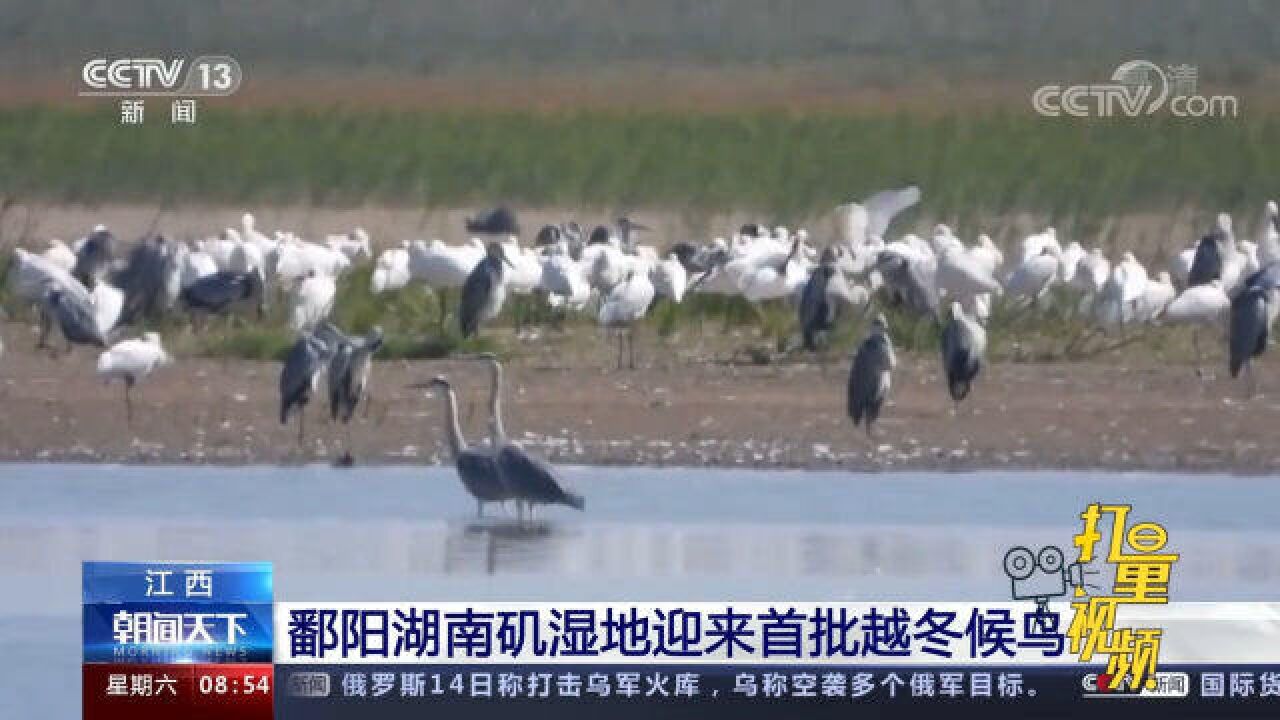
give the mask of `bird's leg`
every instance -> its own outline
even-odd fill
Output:
[[[477,518],[483,518],[484,514],[483,513],[483,503],[478,497],[476,501],[477,511]]]
[[[1252,361],[1246,361],[1244,370],[1247,378],[1248,398],[1251,399],[1257,395],[1257,385],[1255,376],[1252,367]]]
[[[41,307],[40,312],[40,332],[38,341],[36,347],[38,349],[46,349],[48,346],[47,340],[51,327],[52,321],[46,308]]]
[[[635,348],[635,338],[636,328],[634,324],[633,324],[627,328],[627,334],[629,353],[629,367],[632,371],[636,369]]]
[[[299,407],[298,416],[299,426],[297,442],[300,449],[304,446],[305,424],[305,405]]]
[[[617,365],[617,370],[623,370],[623,365],[622,361],[623,355],[623,348],[624,336],[622,331],[616,329],[612,331],[616,334],[618,344]]]
[[[131,393],[131,389],[133,385],[133,378],[126,376],[124,383],[124,398],[126,406],[126,417],[128,426],[132,428],[132,414]]]
[[[1204,375],[1201,352],[1198,340],[1199,328],[1193,328],[1192,333],[1192,342],[1195,359],[1196,370],[1195,370],[1196,376],[1203,379]]]
[[[372,400],[372,396],[371,392],[366,391],[364,395],[364,405],[362,417],[367,420],[370,415]]]

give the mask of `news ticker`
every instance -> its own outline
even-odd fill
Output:
[[[1112,683],[1105,661],[1081,662],[1064,619],[1070,617],[1070,603],[716,602],[654,603],[275,602],[270,563],[85,563],[83,567],[84,718],[420,717],[424,709],[473,716],[556,702],[559,714],[652,712],[653,706],[737,708],[748,716],[786,702],[811,705],[819,714],[857,703],[971,703],[1047,710],[1107,703],[1211,706],[1214,714],[1280,713],[1280,603],[1178,603],[1126,607],[1124,621],[1159,629],[1163,640],[1155,673],[1140,687]]]

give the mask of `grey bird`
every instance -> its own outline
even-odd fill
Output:
[[[496,316],[501,310],[505,298],[504,275],[504,265],[513,267],[507,258],[503,247],[500,243],[492,242],[487,245],[486,255],[469,274],[463,285],[459,311],[459,320],[460,330],[463,338],[471,337],[477,333],[481,324]]]
[[[891,372],[896,363],[893,347],[887,331],[887,324],[883,315],[878,313],[871,325],[869,333],[857,350],[851,369],[847,392],[847,410],[856,427],[865,420],[866,435],[871,436],[875,422],[889,393],[891,382]]]
[[[89,235],[76,251],[76,261],[71,274],[88,288],[92,288],[110,269],[113,258],[115,239],[113,234],[102,225],[98,225]]]
[[[522,516],[519,507],[528,507],[528,519],[532,520],[534,508],[538,505],[551,504],[561,504],[581,510],[585,509],[585,501],[582,495],[565,490],[554,467],[544,459],[530,453],[519,445],[507,439],[502,418],[501,404],[503,369],[496,355],[489,353],[482,353],[471,357],[485,361],[490,365],[491,374],[489,426],[492,446],[504,484],[518,504],[518,516]]]
[[[200,278],[181,291],[181,299],[188,310],[199,311],[209,314],[226,314],[236,307],[243,305],[254,305],[260,318],[265,312],[265,294],[262,279],[256,271],[244,272],[221,271]]]
[[[141,240],[132,248],[123,267],[112,275],[112,284],[123,290],[124,298],[120,319],[120,324],[130,324],[141,318],[157,318],[164,308],[167,275],[176,260],[166,239],[161,235]]]
[[[938,298],[936,290],[936,282],[927,269],[898,253],[890,252],[881,252],[877,259],[875,266],[883,278],[885,287],[892,299],[919,315],[926,315],[935,319],[938,315]]]
[[[106,348],[107,339],[99,324],[92,307],[86,301],[66,292],[59,287],[51,286],[46,291],[44,298],[45,317],[57,322],[60,330],[69,346],[77,344]]]
[[[493,449],[477,448],[468,448],[460,428],[455,394],[446,376],[437,376],[428,382],[413,384],[408,387],[441,392],[446,400],[445,430],[459,478],[467,492],[475,499],[478,517],[483,517],[485,504],[505,501],[510,498],[510,494],[501,476]]]
[[[636,248],[634,235],[634,231],[651,231],[650,227],[634,221],[625,215],[617,219],[618,235],[621,247],[626,253],[634,254]]]
[[[1229,368],[1232,378],[1236,378],[1243,369],[1248,377],[1251,395],[1256,391],[1256,383],[1252,369],[1252,358],[1259,356],[1265,351],[1268,339],[1270,314],[1269,306],[1274,302],[1271,291],[1255,286],[1247,288],[1232,301],[1230,312],[1229,353]]]
[[[798,314],[804,349],[811,352],[817,351],[819,344],[835,325],[840,305],[829,292],[829,288],[839,271],[836,264],[838,260],[837,252],[832,247],[826,247],[823,252],[818,266],[814,268],[801,292]]]
[[[305,436],[305,408],[318,384],[320,374],[326,369],[340,339],[326,323],[315,331],[302,334],[291,348],[284,361],[279,381],[280,411],[279,415],[281,424],[287,424],[290,415],[296,413],[298,417],[298,443],[303,443]]]
[[[1195,286],[1205,284],[1222,277],[1222,245],[1225,240],[1225,236],[1221,230],[1216,229],[1200,240],[1195,251],[1188,277],[1188,286]]]
[[[342,336],[332,354],[328,369],[329,394],[331,419],[345,424],[349,422],[361,400],[366,397],[373,356],[383,345],[384,335],[382,328],[375,325],[363,338],[354,339]]]
[[[366,403],[366,416],[371,397],[367,388],[372,366],[372,356],[383,346],[384,336],[381,327],[375,326],[362,338],[352,338],[342,335],[336,340],[332,350],[328,368],[329,404],[331,420],[340,422],[347,428],[347,449],[337,461],[338,466],[349,467],[355,463],[351,450],[350,420],[362,400]]]
[[[949,392],[958,413],[959,403],[967,397],[971,389],[972,383],[982,368],[987,342],[987,331],[977,320],[966,315],[960,303],[954,301],[951,306],[951,318],[943,330],[941,342],[941,354]]]
[[[467,218],[464,224],[467,232],[476,234],[493,235],[519,235],[520,229],[515,213],[508,208],[500,206],[483,212],[473,217]]]

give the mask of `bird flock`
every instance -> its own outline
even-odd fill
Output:
[[[889,238],[893,219],[922,199],[918,187],[888,190],[836,208],[832,231],[813,239],[807,230],[747,224],[722,238],[649,244],[653,230],[626,216],[586,231],[575,219],[541,227],[524,243],[516,214],[503,206],[466,219],[467,242],[406,240],[375,253],[369,234],[360,228],[312,242],[287,229],[265,235],[248,212],[239,224],[202,239],[181,242],[153,233],[126,248],[101,224],[72,245],[53,238],[42,252],[14,249],[7,282],[10,296],[35,308],[40,326],[38,345],[56,355],[49,338],[55,328],[69,350],[78,344],[100,349],[95,372],[106,382],[121,381],[127,422],[132,420],[134,386],[172,360],[154,329],[159,320],[185,317],[194,333],[217,321],[260,323],[273,303],[284,303],[286,323],[297,338],[280,368],[280,423],[297,418],[299,443],[305,441],[305,409],[326,378],[331,421],[348,424],[363,401],[367,410],[373,359],[386,340],[380,327],[349,335],[331,322],[340,281],[352,268],[368,264],[374,296],[419,283],[437,295],[440,327],[452,321],[463,338],[479,335],[510,305],[542,304],[562,318],[574,314],[589,316],[617,343],[617,368],[637,368],[636,328],[658,302],[679,303],[692,294],[740,297],[752,305],[776,304],[794,307],[796,351],[824,353],[833,330],[845,319],[861,315],[873,319],[851,362],[847,391],[847,414],[870,435],[888,399],[896,361],[884,308],[931,320],[938,334],[947,391],[957,408],[973,390],[985,361],[989,319],[998,304],[1029,315],[1061,302],[1100,331],[1138,325],[1191,325],[1198,374],[1204,374],[1200,333],[1223,338],[1231,377],[1246,373],[1252,393],[1257,385],[1251,361],[1265,351],[1280,298],[1280,215],[1274,202],[1267,203],[1254,240],[1237,239],[1230,215],[1221,214],[1198,243],[1175,254],[1168,268],[1148,270],[1130,251],[1113,258],[1073,240],[1064,244],[1050,226],[1003,250],[984,233],[967,245],[945,224],[935,225],[927,241],[912,232]],[[478,504],[515,502],[519,518],[545,503],[582,507],[581,497],[563,489],[552,467],[505,438],[500,411],[501,365],[489,356],[493,374],[489,443],[470,447],[457,427],[455,390],[445,376],[414,386],[445,398],[445,428],[459,476]],[[348,448],[338,462],[352,463],[348,434]]]

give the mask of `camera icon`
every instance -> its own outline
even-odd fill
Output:
[[[1083,586],[1083,568],[1079,562],[1066,566],[1063,551],[1059,548],[1051,545],[1041,548],[1038,554],[1023,546],[1012,547],[1006,554],[1003,561],[1004,571],[1011,581],[1012,599],[1017,600],[1033,600],[1040,612],[1047,612],[1049,598],[1066,596],[1070,588]]]

